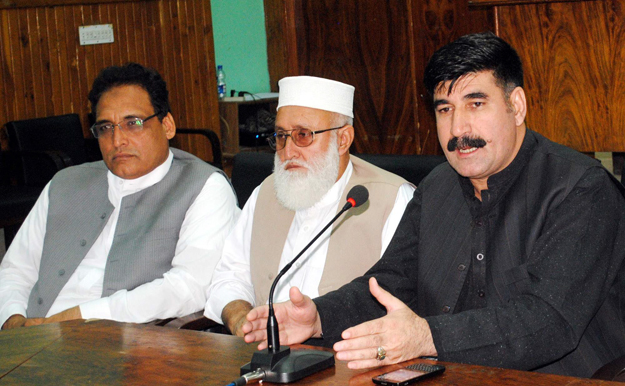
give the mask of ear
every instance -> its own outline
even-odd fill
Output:
[[[339,148],[339,155],[341,156],[347,153],[349,153],[349,149],[353,141],[354,137],[354,129],[352,125],[346,125],[344,128],[340,129],[338,134]]]
[[[514,112],[516,126],[521,126],[524,122],[526,117],[527,107],[526,97],[523,88],[517,86],[511,93],[509,99]]]
[[[164,129],[165,133],[166,136],[168,140],[172,139],[175,135],[176,131],[176,127],[174,119],[170,112],[163,119],[162,121],[162,125]]]

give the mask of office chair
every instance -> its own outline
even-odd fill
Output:
[[[205,161],[212,165],[221,169],[223,169],[222,157],[222,153],[219,138],[215,132],[209,129],[198,129],[180,128],[176,128],[176,134],[200,135],[205,137],[210,143],[213,156],[213,161]],[[171,142],[175,143],[175,136]]]
[[[9,150],[17,152],[28,152],[45,154],[60,161],[64,167],[81,164],[87,161],[86,143],[78,114],[68,114],[64,115],[7,122],[6,127],[9,140]],[[21,160],[20,180],[27,186],[44,186],[59,169],[52,166],[41,158],[28,157]]]

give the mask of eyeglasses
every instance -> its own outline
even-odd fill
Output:
[[[97,123],[93,125],[90,129],[95,138],[107,137],[112,136],[114,130],[117,125],[121,130],[127,134],[132,135],[136,134],[142,131],[144,127],[145,122],[159,115],[156,113],[144,119],[133,117],[124,119],[124,120],[116,124],[110,123]]]
[[[346,125],[343,125],[338,127],[315,131],[304,128],[295,129],[289,132],[285,131],[277,131],[270,137],[266,139],[272,149],[278,151],[283,149],[286,145],[287,138],[290,137],[295,145],[299,147],[305,147],[310,146],[313,142],[316,134],[318,134],[343,128]]]

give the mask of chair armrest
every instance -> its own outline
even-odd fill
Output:
[[[0,152],[1,159],[0,164],[3,165],[0,177],[3,181],[8,181],[15,180],[19,185],[32,186],[42,186],[46,184],[55,173],[64,168],[72,165],[71,159],[64,153],[59,151],[18,151],[10,150]],[[34,175],[28,171],[34,168],[38,170],[40,174]],[[46,176],[43,178],[41,173]]]
[[[1,162],[7,161],[8,162],[13,162],[27,158],[43,161],[54,167],[57,171],[73,164],[70,158],[64,153],[60,151],[25,151],[3,150],[1,154],[3,158]]]
[[[593,374],[592,379],[597,379],[611,381],[621,382],[625,382],[625,356],[622,356],[608,363],[603,366]]]
[[[75,164],[72,160],[67,154],[62,151],[58,150],[47,150],[43,151],[40,151],[40,153],[45,153],[48,157],[53,158],[59,160],[63,163],[64,167],[61,167],[61,169],[65,167],[73,166]]]
[[[208,139],[211,144],[211,147],[213,155],[213,162],[211,162],[212,165],[217,167],[223,170],[222,158],[222,154],[220,142],[219,138],[215,132],[209,129],[197,129],[181,128],[177,128],[176,133],[187,134],[202,135]]]

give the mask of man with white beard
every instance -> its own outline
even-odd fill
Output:
[[[289,300],[289,288],[296,285],[305,294],[313,298],[338,288],[363,273],[379,259],[392,237],[408,202],[412,198],[414,187],[400,177],[376,167],[349,154],[349,148],[354,139],[353,116],[354,86],[327,79],[305,76],[283,78],[279,83],[280,89],[275,133],[269,142],[275,150],[274,173],[256,188],[247,202],[233,231],[226,239],[221,259],[214,272],[204,313],[207,317],[225,325],[234,335],[244,336],[240,329],[248,312],[255,306],[266,303],[271,284],[278,272],[296,256],[344,205],[348,191],[355,185],[364,185],[369,191],[369,202],[349,212],[322,235],[278,283],[274,297],[275,302]]]

